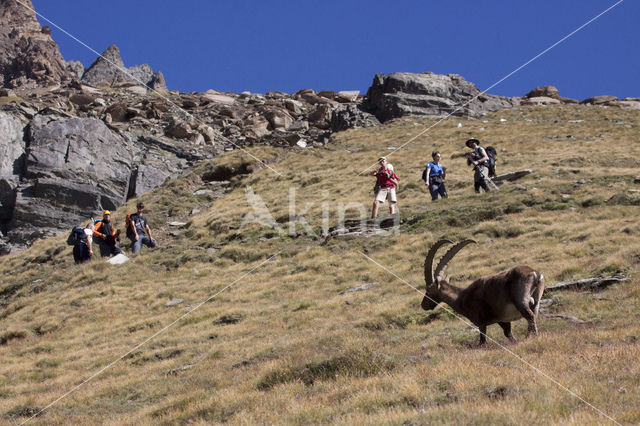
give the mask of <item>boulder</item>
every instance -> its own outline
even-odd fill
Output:
[[[599,96],[591,97],[584,100],[580,102],[581,104],[602,105],[618,100],[618,98],[614,96],[608,95],[601,95]]]
[[[111,122],[124,122],[128,121],[130,117],[129,117],[127,112],[128,106],[124,103],[116,103],[111,105],[105,110],[105,114],[108,114],[111,118]]]
[[[336,100],[342,103],[346,103],[355,102],[361,92],[356,90],[357,91],[342,91],[338,92],[336,96]]]
[[[526,99],[540,97],[544,97],[548,98],[559,99],[559,92],[557,88],[553,86],[542,86],[534,89],[522,97]]]
[[[435,117],[443,117],[449,115],[478,117],[488,112],[519,105],[519,100],[512,98],[507,98],[490,95],[481,92],[472,84],[457,74],[442,75],[431,73],[414,74],[410,73],[394,73],[389,75],[379,74],[375,76],[372,86],[368,90],[364,106],[366,110],[372,113],[382,122],[395,118],[412,115]]]
[[[318,104],[314,111],[310,114],[308,118],[310,123],[316,127],[320,129],[328,129],[331,127],[331,123],[333,107],[327,104]]]
[[[89,94],[79,93],[81,94],[76,94],[72,95],[69,99],[73,104],[81,106],[84,105],[89,105],[93,103],[95,98],[91,95]]]
[[[268,120],[269,124],[269,130],[278,130],[285,129],[291,125],[294,121],[292,117],[283,109],[277,108],[273,108],[267,110],[263,112],[264,117]]]
[[[299,101],[292,99],[286,99],[284,102],[285,108],[291,112],[296,115],[300,115],[302,114],[302,110],[303,104]]]
[[[640,110],[640,101],[630,100],[620,100],[616,102],[617,106],[618,106],[624,109],[639,110]]]
[[[215,104],[229,105],[233,105],[235,102],[235,98],[228,96],[220,94],[215,93],[211,93],[208,90],[203,96],[204,100],[211,102]]]
[[[309,128],[309,122],[305,120],[300,120],[291,124],[286,130],[290,132],[304,132],[308,130]]]
[[[188,123],[181,121],[177,120],[173,120],[165,127],[164,132],[166,136],[178,139],[189,139],[192,135],[192,131],[191,127]]]
[[[258,140],[264,136],[269,134],[270,132],[268,129],[269,123],[264,117],[257,115],[258,116],[249,117],[243,121],[244,128],[243,133],[247,138]]]

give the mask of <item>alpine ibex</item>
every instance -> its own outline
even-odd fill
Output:
[[[424,270],[426,285],[426,292],[421,305],[424,310],[434,309],[441,302],[445,302],[458,313],[466,317],[480,329],[480,345],[486,343],[486,327],[497,322],[502,328],[505,335],[511,342],[515,342],[511,329],[511,322],[524,317],[528,323],[527,338],[531,333],[537,334],[536,318],[539,310],[539,303],[544,290],[544,278],[542,274],[527,266],[517,266],[496,274],[479,278],[465,288],[459,288],[449,283],[449,277],[444,277],[444,272],[448,264],[463,247],[476,241],[467,239],[458,243],[448,250],[442,258],[433,273],[432,266],[435,254],[439,248],[453,242],[442,238],[431,247],[425,259]]]

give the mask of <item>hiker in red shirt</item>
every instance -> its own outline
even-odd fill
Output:
[[[386,157],[380,157],[379,159],[380,169],[371,172],[372,175],[377,177],[377,180],[375,188],[375,198],[373,205],[371,217],[376,219],[378,212],[379,203],[384,203],[386,199],[389,199],[389,208],[392,215],[396,213],[396,205],[397,201],[396,196],[396,190],[399,180],[393,170],[393,166],[387,162]]]

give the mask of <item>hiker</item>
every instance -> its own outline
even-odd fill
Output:
[[[473,165],[474,175],[474,189],[476,193],[480,193],[480,187],[486,192],[490,191],[487,183],[489,170],[487,165],[489,158],[484,148],[480,147],[480,141],[474,138],[473,138],[466,141],[465,145],[473,150],[467,157],[467,165]]]
[[[117,245],[117,241],[119,241],[120,230],[114,230],[110,220],[111,216],[110,211],[105,210],[103,214],[103,219],[95,223],[93,234],[94,238],[99,245],[101,257],[108,257],[111,255],[117,255],[122,253],[121,248]]]
[[[431,152],[433,161],[429,162],[423,174],[423,179],[430,192],[433,201],[437,200],[439,194],[441,198],[448,198],[448,194],[447,194],[444,181],[446,172],[446,167],[440,165],[441,154],[437,151]]]
[[[157,242],[153,239],[149,225],[146,217],[141,214],[145,208],[144,203],[140,202],[136,204],[137,212],[130,215],[128,219],[127,228],[127,235],[132,243],[133,253],[137,253],[140,251],[142,244],[152,248],[157,247]]]
[[[372,171],[372,175],[377,177],[377,181],[374,189],[375,195],[375,199],[373,203],[372,214],[371,216],[373,220],[377,217],[379,204],[384,203],[387,198],[389,199],[389,204],[390,214],[395,214],[397,201],[396,196],[396,190],[399,180],[393,170],[393,166],[387,162],[386,157],[380,157],[378,161],[380,165],[380,169]]]
[[[93,255],[92,244],[92,238],[94,226],[92,221],[87,224],[86,228],[76,227],[74,228],[69,239],[73,241],[73,255],[75,263],[78,264],[84,263],[91,260]]]

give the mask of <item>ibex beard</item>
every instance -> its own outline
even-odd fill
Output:
[[[467,245],[476,242],[472,240],[461,241],[448,250],[438,264],[434,273],[432,266],[436,252],[440,247],[453,242],[442,238],[431,247],[425,259],[424,270],[426,285],[426,292],[421,305],[424,310],[432,310],[441,302],[447,303],[453,310],[469,319],[480,330],[480,345],[486,343],[486,326],[496,323],[502,327],[505,336],[512,342],[516,342],[511,329],[511,322],[524,318],[528,321],[527,337],[538,332],[536,319],[539,312],[540,300],[544,290],[544,276],[528,266],[516,266],[495,274],[478,278],[465,288],[461,288],[451,285],[448,277],[443,275],[448,264],[459,251]]]

